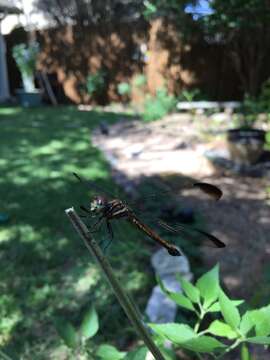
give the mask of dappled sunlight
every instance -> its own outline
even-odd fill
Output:
[[[16,302],[15,298],[12,299],[10,296],[5,295],[1,295],[1,307],[7,309],[7,311],[3,312],[3,310],[1,315],[0,334],[1,332],[0,341],[0,345],[4,346],[8,341],[12,340],[12,332],[16,327],[16,326],[19,322],[23,320],[23,315],[19,308],[15,306]]]
[[[112,123],[119,118],[119,114],[96,112],[79,112],[71,107],[44,108],[33,109],[0,108],[1,121],[0,148],[1,153],[0,168],[2,175],[0,181],[1,212],[8,213],[10,221],[0,226],[0,257],[2,269],[0,276],[1,288],[6,295],[0,302],[0,311],[2,315],[0,322],[0,342],[12,350],[15,346],[19,354],[32,342],[36,342],[40,331],[44,334],[52,349],[55,345],[50,344],[56,335],[52,319],[60,313],[78,313],[85,304],[98,298],[99,307],[104,307],[111,301],[112,293],[101,277],[95,263],[74,231],[65,215],[64,210],[71,206],[78,207],[89,200],[88,191],[73,177],[72,172],[76,172],[87,178],[99,180],[99,185],[111,188],[115,187],[109,176],[109,168],[102,154],[91,145],[90,134],[102,119]],[[130,248],[126,239],[116,244],[118,257],[114,257],[114,249],[110,253],[118,274],[133,281],[132,290],[138,290],[143,282],[148,283],[143,275],[145,267],[143,261],[138,261],[143,255],[133,250],[133,261],[137,262],[136,271],[131,272],[131,265],[125,254]],[[113,320],[108,325],[111,334],[115,324]],[[129,228],[129,241],[135,236]]]
[[[65,148],[65,143],[61,140],[52,140],[52,141],[45,145],[38,148],[34,148],[31,153],[32,156],[46,155],[50,155],[57,154],[57,153]]]
[[[78,279],[76,283],[73,283],[73,290],[77,295],[81,295],[81,296],[87,293],[91,287],[91,286],[95,285],[99,277],[99,275],[97,269],[89,268],[88,268]]]
[[[0,107],[0,115],[15,115],[19,114],[22,110],[22,108],[16,107],[18,108],[14,107],[8,107],[10,108],[6,107],[7,108],[3,107]]]

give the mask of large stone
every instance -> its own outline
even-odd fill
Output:
[[[170,256],[165,249],[161,249],[152,256],[151,262],[157,276],[159,276],[166,289],[173,292],[182,292],[180,284],[176,278],[176,274],[179,274],[189,280],[192,278],[189,263],[185,256],[175,257]],[[145,312],[151,322],[160,323],[164,323],[173,322],[175,318],[177,310],[177,305],[164,294],[158,285],[153,288],[153,289],[147,304]]]

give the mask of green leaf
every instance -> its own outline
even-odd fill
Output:
[[[78,346],[79,341],[78,336],[74,327],[71,323],[64,320],[58,319],[55,323],[57,331],[59,335],[68,347],[74,349]]]
[[[270,335],[270,305],[269,305],[256,310],[250,311],[250,317],[252,322],[255,326],[256,335],[259,336],[266,336]]]
[[[181,286],[183,290],[189,299],[194,303],[199,303],[200,301],[200,293],[198,289],[190,282],[188,281],[184,278],[180,276],[178,276]]]
[[[226,347],[225,345],[214,338],[213,338],[209,336],[199,336],[201,337],[196,337],[189,340],[184,343],[181,344],[181,347],[183,347],[189,350],[191,350],[195,352],[200,352],[204,353],[213,352],[214,350]]]
[[[246,345],[246,344],[243,343],[241,349],[241,360],[250,360],[250,357],[248,349]]]
[[[247,335],[254,326],[255,325],[253,321],[252,322],[251,312],[249,311],[247,311],[242,317],[240,324],[240,328],[239,326],[240,331],[244,336]]]
[[[218,312],[220,311],[220,307],[219,302],[216,302],[212,304],[207,310],[207,312]]]
[[[207,312],[217,312],[221,311],[220,307],[219,302],[216,302],[210,306],[207,310]],[[236,306],[237,306],[241,305],[244,301],[245,300],[232,300],[233,304]]]
[[[96,354],[96,355],[102,359],[107,360],[118,360],[122,359],[126,356],[126,352],[122,352],[118,351],[114,346],[104,344],[99,346],[97,351]]]
[[[168,297],[180,306],[189,310],[194,311],[195,309],[191,301],[186,297],[180,293],[172,292],[167,294]]]
[[[91,338],[92,337],[97,333],[99,326],[98,320],[98,316],[96,312],[94,307],[91,307],[85,314],[83,318],[82,323],[80,329],[82,335],[87,339]]]
[[[257,336],[255,337],[247,338],[246,341],[250,343],[261,344],[266,345],[270,345],[270,337],[262,336]]]
[[[159,285],[161,290],[167,295],[169,292],[170,294],[170,291],[166,289],[159,275],[156,275],[156,280],[158,284]]]
[[[219,268],[217,264],[213,269],[206,273],[198,279],[196,283],[196,287],[199,289],[200,293],[204,300],[204,302],[203,306],[206,310],[215,300],[217,300],[219,292]]]
[[[229,339],[234,339],[238,337],[237,333],[227,324],[221,321],[217,320],[216,320],[212,322],[207,330],[209,332],[214,335],[222,337],[225,337]]]
[[[148,350],[146,347],[139,347],[141,348],[132,351],[128,353],[124,359],[125,360],[145,360]]]
[[[156,279],[161,289],[169,298],[180,306],[189,310],[194,311],[195,309],[191,301],[181,293],[179,292],[171,292],[165,288],[165,287],[159,276],[156,276]]]
[[[240,323],[240,316],[239,312],[237,308],[233,303],[225,294],[221,289],[220,291],[219,298],[219,302],[221,310],[222,315],[225,320],[233,329],[237,329]]]
[[[196,336],[192,328],[187,325],[181,324],[171,323],[167,323],[169,324],[148,324],[152,329],[160,335],[176,344],[180,344],[187,341],[188,340],[195,336]]]

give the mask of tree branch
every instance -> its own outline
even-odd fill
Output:
[[[157,348],[145,327],[143,323],[137,310],[128,296],[124,291],[122,287],[117,279],[114,275],[113,270],[110,264],[107,259],[103,254],[99,246],[93,238],[85,225],[77,214],[73,208],[65,209],[66,214],[77,232],[84,242],[85,245],[89,251],[95,258],[107,280],[110,284],[119,302],[126,314],[132,324],[136,330],[138,334],[143,340],[145,344],[153,355],[156,360],[165,360],[159,349]]]

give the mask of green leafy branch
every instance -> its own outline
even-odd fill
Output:
[[[208,353],[215,360],[223,358],[225,354],[236,348],[241,346],[241,360],[252,360],[248,347],[249,344],[270,345],[270,305],[254,310],[248,310],[241,316],[238,307],[243,304],[243,300],[231,300],[220,287],[219,282],[218,266],[215,267],[198,279],[195,285],[180,276],[178,278],[184,293],[170,291],[165,288],[162,282],[158,279],[159,284],[162,290],[167,296],[181,307],[195,313],[197,320],[192,327],[186,324],[171,323],[165,324],[148,324],[154,332],[154,338],[156,345],[161,350],[166,360],[176,359],[173,349],[165,348],[165,340],[170,340],[175,348],[180,348],[194,352],[200,360],[203,353]],[[76,329],[73,324],[65,320],[57,320],[56,325],[57,331],[67,347],[71,350],[73,356],[79,359],[122,360],[145,360],[147,355],[147,349],[144,345],[128,352],[120,351],[114,346],[106,344],[97,345],[91,340],[97,333],[99,329],[98,316],[93,305],[83,316],[80,326]],[[202,322],[208,314],[220,315],[218,319],[208,322],[208,327],[204,328]],[[224,342],[216,338],[223,338]]]
[[[147,348],[143,346],[138,348],[135,350],[128,353],[123,351],[119,351],[116,347],[106,344],[96,345],[90,341],[97,333],[99,329],[99,323],[98,316],[94,307],[93,306],[86,311],[77,330],[72,323],[66,320],[58,319],[55,324],[57,331],[64,343],[70,350],[73,357],[80,360],[87,359],[92,360],[96,359],[105,360],[136,360],[145,359]]]
[[[181,277],[178,278],[184,293],[170,291],[165,288],[159,278],[158,281],[163,292],[172,300],[181,307],[195,313],[197,320],[193,328],[186,324],[168,323],[170,324],[149,324],[152,329],[159,335],[165,339],[170,340],[175,346],[195,352],[200,359],[202,353],[208,353],[215,359],[220,359],[227,353],[240,345],[242,346],[241,353],[242,360],[251,360],[247,344],[253,344],[270,345],[270,305],[256,310],[247,311],[241,316],[238,307],[244,302],[241,300],[232,300],[224,293],[219,284],[219,269],[217,265],[214,268],[198,279],[195,285]],[[202,329],[202,321],[207,314],[214,314],[220,313],[222,317],[211,322],[208,328]],[[225,344],[215,337],[227,339]]]

